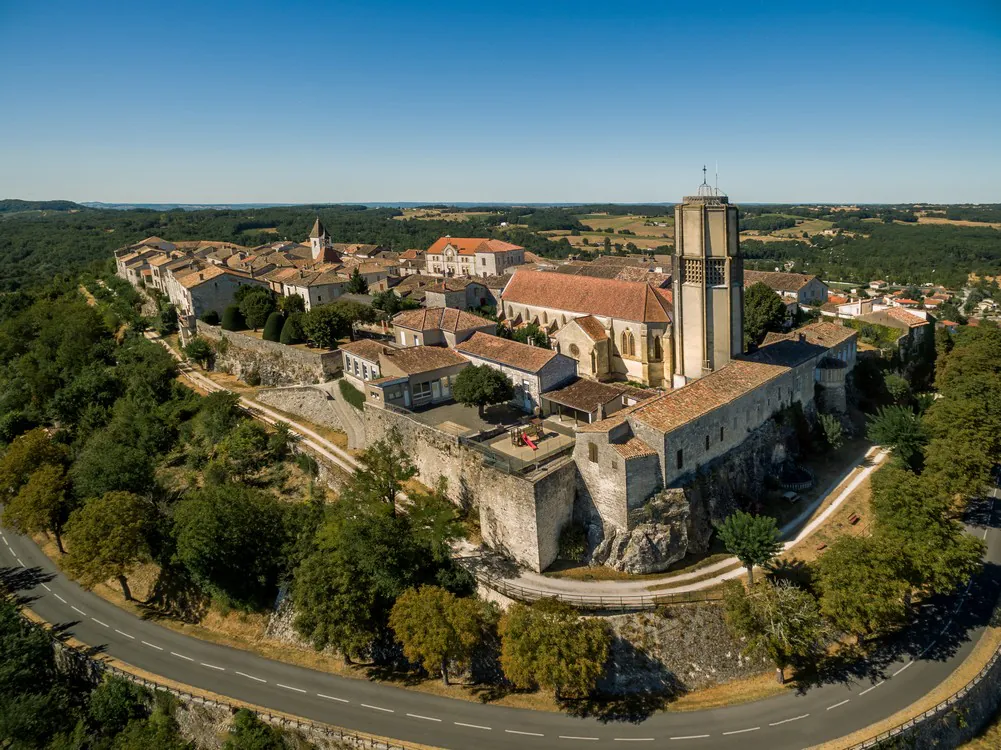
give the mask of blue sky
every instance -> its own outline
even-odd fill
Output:
[[[720,165],[720,185],[736,201],[1001,202],[1001,2],[970,2],[662,2],[536,0],[532,2],[190,2],[0,2],[0,198],[165,202],[497,201],[673,201],[698,186],[703,163]]]

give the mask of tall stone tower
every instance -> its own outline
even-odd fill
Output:
[[[309,236],[313,260],[318,261],[325,260],[325,251],[332,246],[326,229],[318,217],[317,217]]]
[[[675,253],[673,257],[673,306],[674,386],[678,387],[723,367],[743,350],[743,263],[739,248],[738,209],[730,205],[727,197],[704,181],[694,196],[687,196],[675,209]]]

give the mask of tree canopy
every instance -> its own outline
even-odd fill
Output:
[[[736,556],[747,569],[749,583],[753,585],[753,567],[767,564],[772,559],[782,550],[779,532],[774,518],[769,516],[757,516],[738,510],[726,518],[716,529],[727,551]]]
[[[486,365],[470,365],[460,371],[452,387],[452,393],[455,401],[466,406],[476,406],[481,416],[486,406],[503,403],[510,400],[513,396],[513,387],[509,378],[503,373]]]
[[[759,346],[768,332],[780,332],[783,328],[787,317],[787,310],[780,296],[768,286],[762,282],[757,282],[749,287],[744,293],[744,330],[745,348],[751,348]]]

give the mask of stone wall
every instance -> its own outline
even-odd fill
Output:
[[[315,424],[340,429],[342,428],[340,417],[332,404],[333,398],[327,391],[311,386],[293,386],[259,391],[256,396],[256,400],[290,414],[299,416]]]
[[[428,426],[409,416],[366,404],[364,414],[367,438],[371,442],[385,438],[395,428],[399,434],[398,445],[411,456],[423,484],[432,485],[442,476],[448,478],[450,498],[459,505],[478,508],[484,541],[535,571],[541,571],[550,565],[557,557],[559,533],[571,518],[576,485],[576,467],[569,458],[557,460],[542,470],[529,476],[509,474],[484,464],[484,455],[461,445],[457,437]]]
[[[211,326],[198,319],[196,323],[197,334],[212,342],[217,351],[213,364],[213,369],[228,372],[245,381],[254,372],[260,378],[259,384],[266,386],[277,386],[307,384],[327,381],[341,369],[341,355],[339,351],[314,350],[268,341],[237,332],[225,331],[218,326]],[[226,342],[223,346],[219,345],[222,340]]]

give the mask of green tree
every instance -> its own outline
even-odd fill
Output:
[[[284,568],[286,547],[290,541],[283,504],[267,492],[237,484],[223,484],[199,489],[189,493],[178,503],[174,512],[174,532],[177,558],[205,588],[225,601],[242,606],[251,606],[272,600]]]
[[[148,540],[149,522],[152,509],[149,504],[136,495],[128,492],[108,492],[102,496],[91,498],[71,514],[66,525],[66,535],[70,549],[65,566],[86,586],[92,586],[112,578],[117,579],[128,602],[132,600],[127,578],[137,565],[150,559]]]
[[[194,438],[204,441],[207,446],[213,446],[221,441],[238,423],[246,418],[239,407],[239,396],[229,391],[217,391],[209,394],[200,400],[198,412],[192,419],[190,427]]]
[[[340,339],[351,336],[352,323],[343,313],[341,309],[331,304],[327,304],[314,307],[302,317],[301,323],[304,335],[314,346],[329,349],[335,349]]]
[[[64,552],[62,540],[62,530],[71,509],[68,493],[68,483],[63,466],[54,464],[43,464],[39,469],[31,474],[16,496],[5,505],[3,511],[3,521],[5,525],[23,534],[44,533],[53,533],[59,552]]]
[[[486,365],[470,365],[460,371],[453,385],[453,398],[459,403],[469,407],[476,406],[481,417],[486,406],[503,403],[510,400],[513,396],[513,388],[510,380],[505,374]]]
[[[239,306],[234,304],[226,307],[223,313],[221,324],[222,330],[233,331],[238,331],[247,329],[247,324]]]
[[[368,281],[360,274],[359,267],[355,266],[345,287],[346,292],[356,294],[367,294],[368,290]]]
[[[106,737],[114,737],[125,730],[130,722],[147,718],[148,714],[147,704],[152,697],[149,691],[121,677],[113,675],[107,675],[98,687],[90,693],[88,705],[88,715],[92,725],[98,732]]]
[[[736,556],[747,569],[749,585],[753,585],[753,567],[767,565],[783,548],[775,519],[769,516],[757,516],[738,510],[723,521],[716,529],[728,552]]]
[[[268,318],[276,309],[276,305],[274,297],[270,290],[263,288],[254,288],[249,292],[244,294],[239,303],[239,309],[246,323],[255,331],[264,326]]]
[[[170,303],[161,309],[157,319],[157,332],[161,335],[166,335],[177,332],[178,328],[178,314],[175,306]]]
[[[511,338],[520,343],[529,344],[540,348],[549,349],[551,348],[549,336],[536,322],[532,322],[527,325],[511,332]]]
[[[42,428],[36,428],[13,440],[0,460],[0,490],[5,500],[16,495],[36,470],[45,465],[65,465],[68,458],[65,447],[52,441],[47,431]]]
[[[286,750],[286,745],[280,730],[263,722],[252,712],[246,709],[240,709],[234,714],[227,739],[223,746],[223,750]]]
[[[207,367],[208,363],[215,352],[207,340],[199,336],[195,336],[183,348],[183,352],[187,358],[203,367]]]
[[[895,457],[908,466],[916,466],[920,464],[922,456],[922,447],[926,440],[923,426],[916,413],[908,407],[895,405],[880,408],[876,414],[869,417],[867,428],[867,435],[870,440],[891,449]]]
[[[398,430],[393,429],[386,438],[374,442],[363,452],[360,458],[361,468],[355,470],[346,491],[350,497],[366,501],[382,503],[394,514],[397,501],[400,497],[405,483],[417,474],[417,469],[401,446],[402,438]]]
[[[747,642],[746,654],[761,649],[775,665],[777,682],[782,685],[785,680],[785,668],[799,660],[811,660],[821,651],[825,630],[816,600],[807,592],[786,581],[760,583],[748,593],[740,581],[729,581],[725,595],[725,608],[727,624],[733,635]]]
[[[761,344],[767,332],[778,332],[783,330],[787,316],[787,311],[781,297],[767,285],[762,282],[757,282],[746,290],[744,296],[744,342],[745,348],[753,348]]]
[[[900,375],[895,373],[886,373],[884,376],[884,384],[887,391],[893,399],[896,404],[903,405],[909,401],[911,393],[910,390],[910,385],[906,379]]]
[[[519,688],[528,689],[538,686],[553,691],[556,699],[588,697],[604,673],[610,645],[610,634],[606,623],[596,618],[582,618],[569,604],[553,599],[543,599],[529,606],[518,603],[511,605],[500,621],[501,649],[501,665],[506,678]]]
[[[471,598],[457,598],[451,592],[436,586],[422,586],[418,589],[408,589],[396,600],[390,615],[389,624],[403,648],[404,654],[410,661],[420,663],[430,674],[439,673],[445,686],[449,684],[448,672],[451,666],[462,669],[470,663],[474,651],[483,639],[485,620],[483,607],[478,600]]]
[[[274,311],[267,318],[262,335],[262,339],[276,342],[280,341],[280,335],[285,323],[285,319],[281,312]]]
[[[297,294],[285,295],[279,299],[279,306],[281,310],[287,317],[295,313],[305,313],[305,300],[301,295]]]
[[[219,452],[226,457],[229,466],[236,477],[244,478],[262,468],[267,462],[270,456],[269,445],[269,433],[261,423],[252,419],[247,419],[239,422],[219,445]]]
[[[819,593],[821,612],[841,631],[855,635],[861,640],[890,631],[904,621],[911,587],[901,573],[901,564],[896,550],[879,538],[844,536],[835,540],[820,558],[817,567],[817,589]]]
[[[125,444],[118,435],[107,428],[94,434],[84,446],[69,472],[78,497],[96,497],[116,491],[141,494],[150,490],[155,484],[153,460],[149,452],[138,444]],[[155,415],[145,415],[155,419]]]
[[[819,426],[826,442],[831,451],[836,451],[842,447],[844,443],[843,429],[841,422],[836,416],[823,413],[819,415]]]
[[[214,326],[219,325],[220,321],[220,317],[218,312],[215,309],[206,311],[201,317],[201,320],[207,324]]]
[[[302,322],[303,313],[298,312],[288,313],[288,317],[284,322],[279,339],[280,343],[288,345],[301,343],[305,341],[305,336],[303,331]]]

